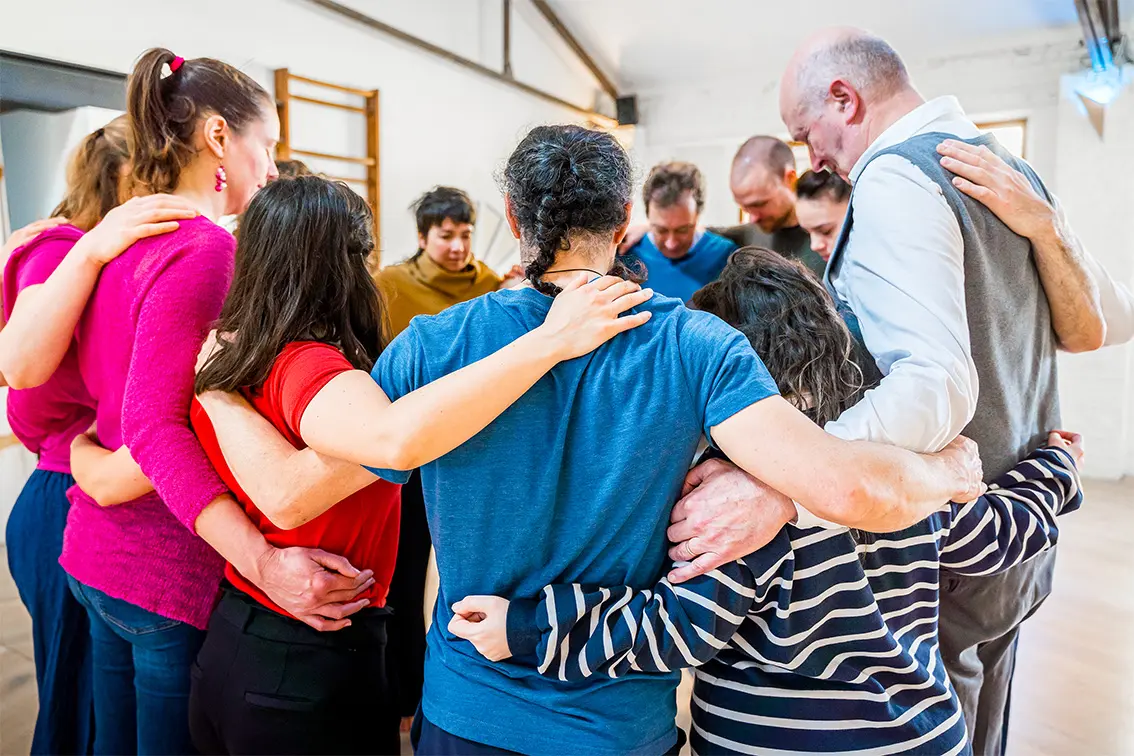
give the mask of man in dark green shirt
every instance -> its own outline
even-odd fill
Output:
[[[755,136],[745,142],[734,157],[730,178],[730,187],[736,202],[749,217],[749,223],[731,227],[710,229],[742,246],[760,246],[772,249],[787,258],[800,261],[821,279],[825,269],[825,261],[811,249],[810,235],[799,226],[795,211],[797,174],[794,154],[786,142],[770,136]]]

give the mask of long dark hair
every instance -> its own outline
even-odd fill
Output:
[[[222,116],[233,130],[239,131],[263,115],[273,104],[267,92],[248,75],[219,60],[204,58],[184,60],[167,74],[166,67],[176,63],[176,55],[165,48],[153,48],[144,53],[136,63],[127,83],[127,107],[134,143],[133,173],[136,181],[152,193],[169,192],[176,188],[182,171],[197,154],[193,144],[194,131],[200,119],[215,113]]]
[[[131,150],[128,118],[120,116],[85,137],[72,155],[66,171],[66,195],[51,215],[67,217],[69,223],[88,232],[112,209],[118,206],[124,197],[129,195],[129,183],[123,175],[130,164]]]
[[[234,277],[216,328],[222,334],[235,334],[231,341],[218,339],[219,348],[196,378],[195,391],[260,389],[284,346],[293,341],[317,341],[337,346],[355,368],[369,371],[387,342],[385,303],[368,272],[365,260],[373,248],[372,215],[365,201],[344,184],[312,175],[274,181],[256,194],[242,218],[235,259]]]
[[[527,279],[541,292],[555,297],[560,287],[543,281],[542,276],[555,262],[557,253],[571,249],[572,237],[608,235],[627,222],[627,205],[631,202],[633,173],[631,161],[622,146],[608,133],[572,125],[537,126],[521,141],[507,161],[501,180],[503,191],[509,196],[512,210],[520,230]],[[617,260],[610,274],[627,276],[629,272]]]
[[[776,381],[781,393],[802,408],[810,418],[821,425],[834,419],[856,402],[862,386],[862,373],[851,359],[853,343],[850,333],[824,288],[804,266],[763,248],[745,247],[733,253],[719,278],[697,292],[691,301],[694,307],[717,315],[745,335]]]

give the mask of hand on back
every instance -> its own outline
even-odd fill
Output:
[[[681,499],[673,508],[667,536],[675,545],[668,553],[674,561],[690,563],[675,567],[667,577],[673,583],[680,583],[748,555],[769,543],[783,527],[795,517],[795,506],[790,499],[729,462],[718,460],[709,460],[691,470],[686,478]]]
[[[14,250],[25,245],[41,233],[57,226],[69,222],[63,217],[53,217],[46,219],[35,221],[13,232],[6,241],[0,254],[0,264],[4,263]]]
[[[369,600],[356,598],[374,585],[373,570],[356,570],[345,558],[317,549],[290,547],[270,550],[259,567],[260,578],[254,582],[277,605],[299,620],[320,631],[335,631],[351,625],[348,617],[369,605]]]
[[[512,654],[507,640],[507,615],[510,603],[508,600],[497,596],[474,595],[466,597],[452,606],[453,616],[448,625],[448,631],[457,637],[470,641],[478,652],[487,659],[494,662],[509,658]]]
[[[587,354],[618,334],[647,323],[651,316],[649,310],[621,316],[627,311],[649,300],[654,293],[650,289],[642,290],[638,284],[613,276],[605,276],[588,282],[589,274],[581,272],[563,284],[561,293],[556,297],[541,329],[549,340],[559,360],[568,360]]]
[[[1056,221],[1056,213],[1050,203],[1036,192],[1028,178],[985,146],[975,146],[956,140],[946,140],[938,146],[942,166],[956,175],[952,183],[962,192],[985,205],[1016,234],[1031,239],[1053,229]]]
[[[174,231],[179,227],[178,221],[194,218],[198,215],[197,210],[185,199],[170,195],[158,194],[133,198],[113,209],[76,245],[76,249],[87,255],[91,261],[101,266],[107,264],[140,239]]]

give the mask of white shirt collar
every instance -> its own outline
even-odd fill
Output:
[[[924,103],[908,113],[893,124],[878,137],[874,141],[854,166],[849,174],[850,182],[854,183],[865,167],[877,153],[901,143],[918,134],[930,131],[943,131],[954,134],[960,138],[970,138],[978,135],[979,131],[967,116],[956,97],[952,96],[942,96]]]

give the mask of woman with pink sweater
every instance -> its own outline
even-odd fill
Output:
[[[127,446],[146,477],[136,476],[138,498],[122,506],[102,507],[86,492],[74,487],[60,561],[91,621],[96,753],[181,753],[190,751],[186,712],[190,665],[200,645],[226,558],[297,616],[335,615],[371,578],[337,557],[308,549],[273,550],[239,507],[207,460],[188,424],[196,352],[226,293],[232,269],[234,238],[214,222],[221,216],[241,212],[257,189],[276,176],[272,155],[279,128],[272,99],[251,78],[224,63],[209,59],[184,60],[157,48],[142,55],[128,84],[128,112],[133,140],[133,177],[143,192],[169,193],[187,201],[197,214],[171,233],[138,241],[103,271],[78,328],[78,362],[85,386],[96,405],[98,442],[109,450]]]

